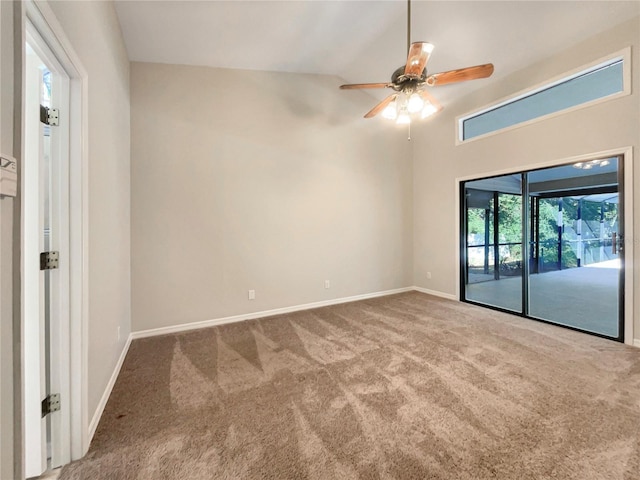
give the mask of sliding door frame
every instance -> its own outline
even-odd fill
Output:
[[[521,186],[522,198],[521,205],[522,209],[521,216],[522,246],[521,248],[522,256],[521,262],[522,266],[521,297],[522,315],[528,317],[529,313],[529,294],[530,252],[531,238],[531,234],[529,226],[530,208],[530,193],[528,177],[528,172],[521,172]]]
[[[634,326],[633,279],[633,263],[634,253],[633,230],[633,147],[628,147],[599,152],[545,162],[532,165],[522,165],[517,168],[483,173],[455,178],[456,200],[456,211],[460,218],[456,225],[456,231],[459,247],[456,251],[456,298],[460,301],[479,305],[487,308],[586,333],[612,340],[617,340],[626,344],[640,346],[640,339],[634,341],[634,335],[640,334],[640,328]],[[527,172],[606,157],[619,157],[618,171],[619,179],[618,191],[622,206],[620,229],[623,233],[620,277],[621,287],[619,309],[619,338],[615,338],[525,315],[528,310],[524,304],[521,314],[497,307],[467,300],[461,297],[465,291],[466,269],[466,241],[467,221],[465,192],[463,186],[466,182],[499,176],[518,174],[523,176],[523,205],[522,224],[523,228],[522,249],[522,262],[523,276],[522,283],[523,301],[527,301],[529,263],[530,236],[529,225],[529,205],[527,180],[526,176]]]
[[[632,245],[633,242],[625,243],[627,228],[626,219],[627,201],[625,193],[627,190],[627,178],[631,173],[626,171],[625,155],[620,155],[618,162],[618,196],[619,200],[618,207],[618,235],[621,235],[621,245],[618,247],[621,267],[619,271],[619,283],[623,289],[621,293],[618,306],[619,310],[619,325],[618,325],[620,341],[624,343],[626,338],[625,317],[628,314],[632,320],[634,318],[633,311],[627,313],[625,301],[628,295],[626,289],[627,277],[633,277],[633,270],[632,263],[627,265],[627,245]],[[630,186],[629,190],[633,189]],[[629,270],[629,275],[626,274]]]

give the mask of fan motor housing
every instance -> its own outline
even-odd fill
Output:
[[[410,93],[416,91],[420,85],[425,84],[427,73],[426,67],[419,77],[412,75],[405,75],[405,66],[403,65],[394,71],[391,77],[392,88],[397,91],[402,91],[406,93]]]

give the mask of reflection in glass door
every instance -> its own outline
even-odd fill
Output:
[[[531,318],[554,323],[622,341],[623,243],[622,165],[621,158],[614,157],[575,164],[465,182],[461,186],[461,233],[461,291],[463,300],[513,312]]]

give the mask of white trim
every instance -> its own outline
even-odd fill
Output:
[[[131,344],[133,340],[200,329],[248,320],[267,317],[328,306],[375,298],[412,291],[423,293],[454,301],[458,298],[454,295],[415,286],[396,289],[335,299],[264,311],[226,317],[204,321],[145,330],[131,333],[129,336],[103,394],[89,426],[89,442],[91,442],[118,377]],[[640,338],[633,342],[635,347],[640,347]]]
[[[89,446],[88,425],[88,305],[88,156],[87,142],[88,134],[88,75],[50,6],[46,1],[26,0],[23,12],[56,56],[70,78],[70,105],[69,185],[69,229],[70,255],[69,259],[70,295],[69,312],[70,335],[69,342],[70,370],[71,436],[70,440],[71,460],[80,459],[87,451]]]
[[[88,443],[92,440],[100,420],[129,350],[132,340],[205,328],[220,325],[299,311],[384,296],[416,290],[416,286],[396,289],[318,302],[264,311],[226,317],[204,321],[146,330],[137,332],[132,332],[129,336],[89,425],[88,432]]]
[[[49,378],[51,391],[59,393],[62,398],[70,399],[70,370],[69,345],[70,337],[69,310],[70,290],[69,263],[70,253],[69,232],[69,155],[70,125],[69,121],[62,121],[59,126],[51,129],[51,157],[56,160],[50,165],[50,182],[52,186],[49,199],[51,212],[51,222],[50,249],[59,251],[62,261],[57,269],[49,274],[51,289],[50,293],[51,329],[50,346],[51,364]],[[70,102],[70,81],[69,76],[55,54],[30,20],[26,20],[26,41],[41,61],[48,67],[52,74],[52,93],[53,107],[60,109],[64,117],[68,117]],[[54,468],[70,462],[70,423],[71,413],[70,402],[61,402],[60,411],[50,417],[50,433],[51,437],[50,464]],[[29,346],[25,343],[25,349]]]
[[[631,94],[631,46],[623,49],[545,81],[534,86],[522,90],[476,110],[455,117],[455,145],[458,146],[506,132],[575,111]],[[623,60],[623,87],[622,91],[551,113],[467,139],[462,139],[463,131],[463,122],[466,120],[548,89],[573,79],[592,70],[595,70],[617,60]]]
[[[640,339],[635,339],[633,342],[633,346],[639,348],[640,348]]]
[[[264,311],[238,315],[203,321],[133,332],[129,336],[90,423],[88,431],[88,441],[91,442],[118,377],[131,344],[133,340],[150,337],[182,332],[259,318],[267,317],[328,306],[375,298],[412,291],[417,291],[450,299],[456,299],[449,294],[433,291],[413,286],[341,298]]]
[[[460,240],[460,182],[471,180],[479,178],[506,175],[533,170],[616,156],[623,156],[624,180],[625,240],[624,238],[625,258],[625,301],[624,336],[626,344],[640,343],[640,339],[634,339],[634,334],[639,333],[634,331],[634,286],[633,277],[634,239],[633,220],[634,216],[633,191],[633,147],[629,146],[598,152],[579,155],[562,159],[559,159],[490,172],[484,172],[458,177],[454,180],[456,221],[454,241],[458,244]],[[461,299],[460,284],[460,249],[456,248],[455,260],[456,290],[456,299]]]
[[[90,443],[94,435],[109,398],[114,387],[127,354],[133,338],[134,337],[130,334],[127,340],[116,364],[113,372],[107,384],[96,410],[89,425],[88,434],[88,442]]]
[[[427,294],[450,300],[457,300],[458,297],[454,294],[450,294],[438,291],[428,289],[420,287],[415,286],[412,288],[416,291]]]
[[[454,234],[455,236],[453,240],[457,246],[455,256],[455,297],[458,301],[462,301],[460,285],[460,273],[461,251],[460,243],[461,241],[460,235],[461,235],[460,227],[461,219],[460,190],[460,184],[469,178],[463,177],[457,177],[454,181],[454,197],[455,219]]]
[[[458,195],[457,199],[459,203],[459,182],[498,176],[516,174],[525,171],[537,170],[547,168],[559,166],[596,159],[602,159],[622,155],[626,155],[632,153],[632,147],[620,147],[598,152],[588,153],[565,158],[542,161],[536,163],[486,172],[482,171],[475,173],[455,178],[455,183],[458,189]]]
[[[633,281],[634,263],[634,193],[633,150],[630,146],[623,154],[624,193],[624,235],[623,246],[624,268],[624,309],[625,315],[623,329],[624,327],[624,336],[626,344],[632,345],[634,341],[634,335],[640,332],[635,332],[634,317],[634,285]]]
[[[416,287],[405,287],[396,289],[346,297],[335,299],[263,311],[237,315],[202,321],[144,330],[131,333],[131,338],[136,339],[168,334],[204,328],[254,319],[290,313],[328,306],[385,296],[400,293],[416,290]]]

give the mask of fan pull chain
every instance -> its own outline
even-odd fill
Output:
[[[408,141],[411,141],[411,123],[409,123],[408,126]]]

